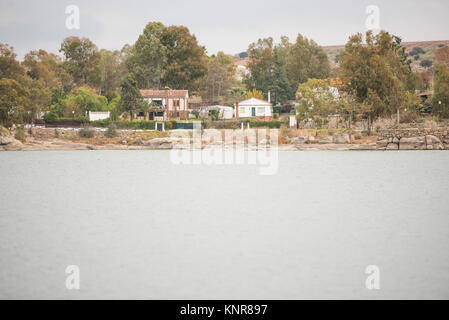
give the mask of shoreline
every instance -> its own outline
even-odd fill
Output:
[[[188,145],[181,138],[171,137],[169,132],[118,130],[114,137],[108,138],[104,135],[104,130],[94,130],[93,136],[89,138],[81,138],[75,128],[58,129],[40,128],[32,128],[25,134],[24,143],[14,138],[13,134],[2,132],[0,138],[0,151],[71,151],[94,150],[161,150],[186,149],[194,151],[203,150],[241,150],[242,145],[231,144],[212,138],[206,134],[202,136],[200,145],[192,143],[192,136]],[[279,134],[278,143],[275,147],[277,151],[387,151],[410,150],[449,150],[449,138],[446,131],[439,132],[439,137],[429,134],[437,132],[424,131],[423,135],[419,136],[410,135],[410,132],[416,134],[412,131],[386,131],[373,136],[366,136],[357,140],[346,133],[324,136],[302,135],[290,136],[283,134]],[[246,142],[243,147],[244,151],[270,150],[270,138],[268,133],[266,139],[259,138],[258,144],[249,146]],[[261,142],[268,143],[265,147]]]

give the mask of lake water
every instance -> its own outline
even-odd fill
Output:
[[[255,165],[175,165],[170,162],[168,151],[74,151],[70,152],[0,152],[0,299],[30,298],[97,299],[101,298],[174,299],[344,299],[449,298],[449,152],[280,152],[278,174],[262,177]],[[65,285],[68,265],[80,266],[80,290],[68,290]],[[368,275],[364,273],[368,265],[378,266],[380,273],[380,290],[368,290],[365,284]]]

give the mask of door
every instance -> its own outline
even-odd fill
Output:
[[[254,117],[256,116],[256,109],[254,106],[251,111],[251,116]]]

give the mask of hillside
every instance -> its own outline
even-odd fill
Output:
[[[426,60],[430,60],[433,64],[434,56],[439,47],[445,45],[449,45],[449,40],[443,40],[439,41],[426,41],[404,42],[401,44],[405,48],[410,60],[412,61],[412,69],[416,71],[424,71],[429,68],[421,65],[422,62]],[[338,45],[336,46],[324,46],[322,47],[328,55],[332,67],[336,66],[339,54],[344,48],[344,45]],[[414,48],[419,48],[421,49],[414,50]]]

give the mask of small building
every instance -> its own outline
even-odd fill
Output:
[[[136,118],[142,118],[142,120],[167,120],[171,118],[181,119],[182,118],[187,118],[189,114],[188,105],[189,94],[188,90],[173,90],[169,88],[162,90],[140,90],[142,97],[152,106],[148,112],[141,111],[136,114]]]
[[[110,111],[104,112],[95,112],[89,111],[88,114],[89,121],[94,121],[105,120],[110,118]]]
[[[261,100],[254,98],[249,99],[238,103],[238,114],[235,116],[239,119],[246,118],[251,118],[268,121],[272,119],[273,114],[272,109],[272,104],[269,102]]]

